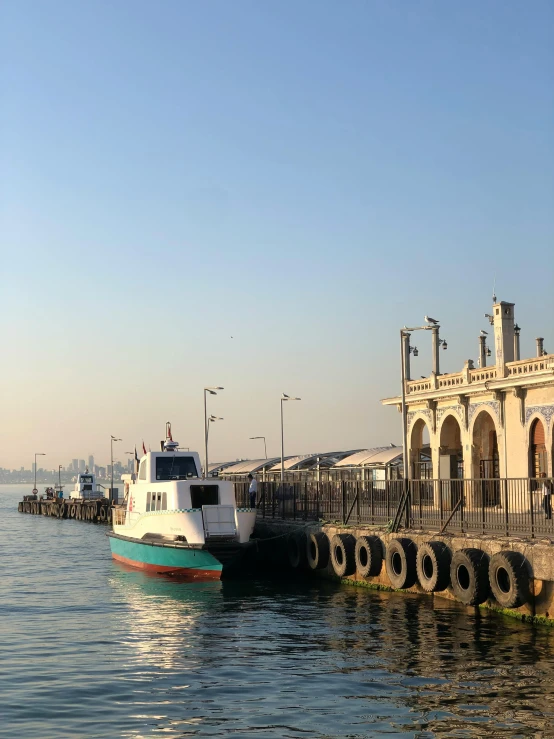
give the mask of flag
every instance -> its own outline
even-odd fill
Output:
[[[134,450],[134,457],[136,465],[138,466],[139,460],[136,447],[136,443],[135,445]]]
[[[146,455],[147,453],[146,448],[143,440],[142,444],[143,450],[143,454]]]
[[[173,442],[171,430],[171,425],[168,421],[168,428],[167,432],[169,440]]]

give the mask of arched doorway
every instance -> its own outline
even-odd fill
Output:
[[[410,447],[411,475],[412,479],[432,479],[432,463],[431,459],[429,430],[424,420],[420,418],[414,423],[410,437]]]
[[[441,479],[462,479],[464,475],[463,472],[463,450],[461,438],[461,428],[459,422],[454,416],[450,414],[445,419],[441,427],[440,440],[439,475]]]
[[[499,458],[497,434],[495,423],[490,413],[483,409],[478,415],[473,427],[473,477],[480,479],[482,482],[479,487],[480,495],[479,505],[488,506],[496,506],[500,504],[500,490],[499,483],[495,481],[500,477],[499,470]]]
[[[545,427],[541,420],[537,418],[532,423],[530,431],[530,477],[535,478],[540,477],[543,472],[548,475],[548,457],[547,453]]]

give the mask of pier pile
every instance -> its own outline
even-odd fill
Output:
[[[24,496],[24,500],[18,503],[18,512],[61,518],[72,519],[97,523],[112,523],[112,506],[109,500],[105,498],[94,500],[70,499],[66,500],[61,498],[47,499],[40,499],[35,495]]]

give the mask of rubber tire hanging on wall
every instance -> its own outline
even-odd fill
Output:
[[[380,574],[382,568],[383,556],[383,548],[381,540],[376,536],[360,536],[356,539],[355,554],[356,572],[363,577],[376,576]]]
[[[306,564],[306,549],[305,536],[303,532],[294,532],[287,537],[287,543],[286,547],[287,553],[287,558],[290,565],[293,569],[297,569]]]
[[[354,574],[356,570],[355,555],[355,547],[356,541],[354,536],[350,534],[337,534],[332,537],[330,545],[332,565],[335,573],[338,577],[346,577]]]
[[[427,592],[433,592],[442,591],[446,589],[450,583],[450,568],[452,556],[450,549],[443,542],[437,541],[430,541],[418,547],[416,563],[417,575],[418,580],[423,590]]]
[[[328,536],[323,531],[308,534],[306,541],[306,554],[309,567],[314,570],[327,568],[330,555],[330,544]]]
[[[521,553],[513,551],[503,551],[492,555],[489,566],[489,581],[492,593],[497,602],[504,608],[517,608],[528,602],[530,597],[530,580],[526,558]]]
[[[408,538],[390,539],[386,549],[386,571],[392,586],[396,589],[406,589],[411,587],[416,584],[417,580],[416,560],[417,548],[415,542]]]
[[[450,575],[452,590],[456,598],[466,605],[478,605],[482,603],[488,598],[490,590],[488,573],[489,565],[489,556],[483,551],[474,547],[457,551],[453,555],[450,570]]]

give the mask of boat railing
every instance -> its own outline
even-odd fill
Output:
[[[120,508],[114,507],[112,516],[113,524],[123,526],[121,525],[133,526],[137,522],[141,515],[140,513],[135,511],[129,512],[124,508]]]

